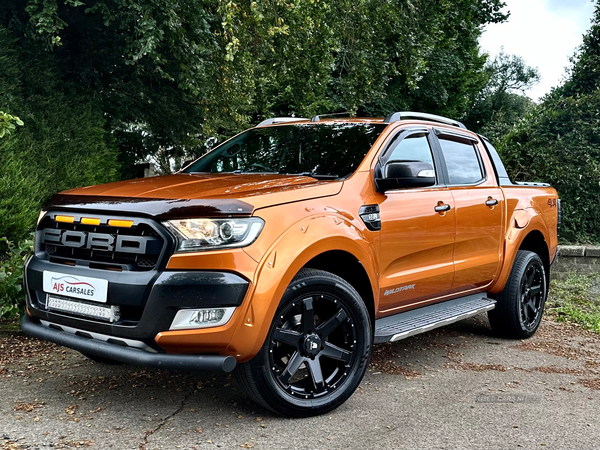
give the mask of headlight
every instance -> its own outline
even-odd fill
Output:
[[[166,222],[167,227],[178,237],[178,251],[199,251],[220,248],[228,248],[243,247],[251,244],[258,236],[264,225],[264,221],[258,217],[248,218],[208,219],[187,219],[173,220]]]

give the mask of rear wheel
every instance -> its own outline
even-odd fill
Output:
[[[520,339],[531,337],[535,333],[541,322],[547,295],[547,288],[546,275],[543,262],[536,253],[529,251],[518,251],[507,284],[501,293],[496,296],[497,302],[496,308],[488,312],[490,322],[494,331],[505,337]]]
[[[349,283],[333,274],[320,270],[302,269],[285,292],[262,348],[252,360],[236,367],[236,376],[241,385],[254,400],[277,413],[293,417],[307,417],[325,413],[339,406],[351,396],[364,376],[371,350],[371,328],[369,315],[366,307],[359,295]]]

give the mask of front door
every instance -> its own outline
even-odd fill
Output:
[[[455,215],[454,200],[448,188],[442,185],[425,188],[402,189],[387,191],[379,205],[381,221],[380,264],[380,293],[379,312],[384,313],[424,300],[445,295],[450,291],[454,277],[453,256],[455,233]],[[440,178],[432,154],[429,132],[404,135],[391,143],[386,155],[386,161],[424,161],[436,168],[436,178]]]

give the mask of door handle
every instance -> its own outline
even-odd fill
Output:
[[[494,206],[498,205],[498,200],[490,197],[488,197],[488,200],[484,203],[488,206]]]
[[[441,213],[442,212],[450,211],[451,207],[449,204],[442,204],[434,207],[435,212]]]

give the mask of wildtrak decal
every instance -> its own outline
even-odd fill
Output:
[[[414,290],[415,288],[415,284],[410,284],[412,285],[407,285],[399,287],[394,289],[390,289],[385,291],[384,296],[386,296],[408,290]]]

